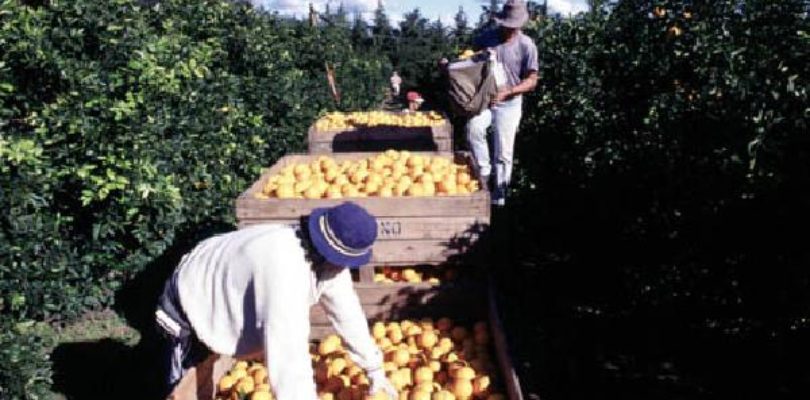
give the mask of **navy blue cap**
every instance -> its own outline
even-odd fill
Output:
[[[368,263],[372,254],[371,248],[377,237],[377,225],[376,218],[370,214],[362,207],[352,202],[346,202],[332,208],[319,208],[312,211],[308,221],[309,236],[316,250],[331,264],[352,268],[357,268]]]

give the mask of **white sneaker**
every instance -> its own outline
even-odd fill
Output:
[[[501,207],[505,206],[505,198],[493,198],[491,202],[492,205],[496,206]]]

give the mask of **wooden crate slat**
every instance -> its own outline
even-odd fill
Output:
[[[504,385],[507,391],[508,398],[511,400],[523,400],[523,396],[518,375],[514,367],[513,361],[510,355],[504,329],[499,315],[494,284],[490,281],[487,289],[488,299],[488,320],[489,318],[492,334],[492,338],[496,352],[498,364],[501,370],[501,376],[504,380]]]
[[[418,299],[410,302],[423,303],[435,298],[439,295],[448,296],[452,296],[456,298],[467,299],[463,293],[480,291],[478,284],[470,281],[465,282],[451,283],[438,285],[427,283],[394,283],[390,284],[374,283],[367,283],[359,282],[354,284],[355,289],[360,299],[362,304],[376,305],[379,304],[388,304],[393,301],[404,298],[413,299]]]
[[[411,298],[394,298],[390,301],[374,304],[363,304],[362,306],[367,318],[371,320],[396,320],[408,318],[450,315],[468,320],[482,313],[478,312],[482,305],[471,301],[457,298],[444,298],[435,293]],[[317,305],[311,308],[310,319],[312,324],[328,324],[329,320],[326,312],[321,306]]]
[[[403,240],[401,241],[382,241],[375,243],[371,261],[376,264],[391,265],[408,265],[421,263],[424,264],[438,264],[446,262],[449,258],[456,257],[462,258],[466,248],[462,245],[458,245],[445,240]]]
[[[216,393],[216,384],[222,376],[226,374],[233,365],[236,360],[231,357],[222,355],[212,354],[204,360],[204,361],[188,370],[168,398],[170,400],[212,400]]]
[[[378,240],[409,240],[432,239],[442,239],[450,237],[466,230],[470,230],[470,235],[476,234],[469,228],[478,227],[483,231],[488,223],[487,218],[471,216],[449,217],[384,217],[377,217],[378,225]],[[242,228],[258,224],[273,223],[283,224],[298,227],[300,223],[300,218],[295,219],[280,219],[276,220],[256,219],[240,220],[239,227]]]
[[[418,216],[451,217],[479,216],[488,218],[490,209],[489,194],[483,190],[468,195],[424,197],[397,197],[385,198],[375,197],[331,199],[280,199],[276,198],[262,199],[240,197],[236,202],[237,211],[236,215],[239,220],[294,219],[310,214],[312,210],[318,208],[331,207],[347,201],[352,201],[361,205],[374,215],[382,217],[411,217]],[[264,175],[261,181],[265,181],[268,175]]]

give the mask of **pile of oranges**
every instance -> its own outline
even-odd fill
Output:
[[[496,390],[492,378],[496,371],[490,350],[490,337],[488,325],[484,322],[477,322],[472,329],[453,323],[449,318],[442,318],[436,321],[425,319],[418,321],[405,320],[400,322],[375,322],[371,328],[371,334],[384,355],[385,361],[383,367],[389,380],[399,393],[399,399],[391,399],[383,392],[368,394],[370,383],[364,371],[351,360],[340,338],[334,334],[311,346],[310,352],[320,400],[504,400],[505,396]],[[257,400],[273,399],[267,379],[267,370],[259,362],[249,363],[240,361],[219,381],[217,399],[222,400],[242,399]]]
[[[274,399],[269,382],[267,369],[259,362],[238,361],[227,374],[220,379],[217,385],[217,400],[240,400],[244,398],[251,400],[270,400]]]
[[[412,153],[405,151],[389,150],[366,158],[339,162],[329,156],[321,156],[311,162],[287,165],[279,173],[268,178],[261,192],[254,197],[261,199],[275,198],[286,199],[332,199],[366,197],[397,197],[401,196],[420,197],[466,195],[481,190],[478,181],[474,179],[469,165],[456,163],[450,156],[432,156]]]
[[[316,122],[315,126],[318,131],[323,131],[342,130],[360,127],[393,126],[400,127],[433,127],[445,124],[446,122],[443,116],[435,111],[406,113],[394,113],[379,111],[372,111],[370,112],[353,112],[349,113],[335,112],[327,114]]]
[[[424,282],[437,285],[445,281],[452,281],[456,279],[458,272],[454,269],[450,269],[442,270],[435,267],[418,268],[418,267],[401,268],[389,267],[379,267],[375,272],[373,280],[377,283],[391,284],[392,283],[422,283]]]

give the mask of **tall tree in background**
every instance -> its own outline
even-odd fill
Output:
[[[450,49],[451,45],[451,41],[449,40],[448,29],[438,17],[434,22],[430,23],[427,34],[428,32],[430,50],[436,52],[443,52]]]
[[[454,18],[455,26],[452,32],[453,43],[457,50],[462,47],[468,45],[470,38],[470,30],[467,16],[462,6],[459,6],[459,9]]]
[[[390,34],[391,30],[391,26],[390,21],[387,15],[384,7],[382,1],[378,1],[378,5],[374,12],[373,22],[374,24],[373,31],[375,35],[381,35]]]
[[[384,54],[392,54],[396,52],[396,41],[394,29],[391,26],[390,20],[386,14],[385,9],[381,0],[379,0],[378,5],[374,13],[373,21],[374,25],[372,30],[373,36],[373,44],[376,49]]]
[[[531,21],[537,21],[542,19],[547,16],[547,0],[544,0],[540,3],[533,1],[527,1],[527,8],[529,12]]]
[[[478,24],[477,28],[479,29],[487,27],[492,21],[496,14],[501,8],[498,0],[490,0],[488,5],[482,6],[482,14],[480,15]]]
[[[372,43],[371,37],[369,33],[369,26],[359,11],[354,13],[351,31],[351,40],[354,45],[368,50],[371,47]]]
[[[401,36],[403,38],[423,38],[426,34],[429,20],[422,15],[419,8],[416,8],[411,11],[403,15],[403,21],[399,23]]]
[[[421,80],[424,64],[424,60],[428,56],[428,42],[427,33],[429,20],[421,14],[420,8],[416,8],[411,11],[404,14],[403,19],[399,25],[398,51],[390,56],[392,64],[399,68],[406,86],[415,86],[417,81]]]
[[[606,4],[605,0],[588,0],[589,11],[593,12],[604,9],[606,5]]]
[[[343,2],[341,2],[333,18],[334,23],[339,26],[344,28],[348,27],[348,15]]]

